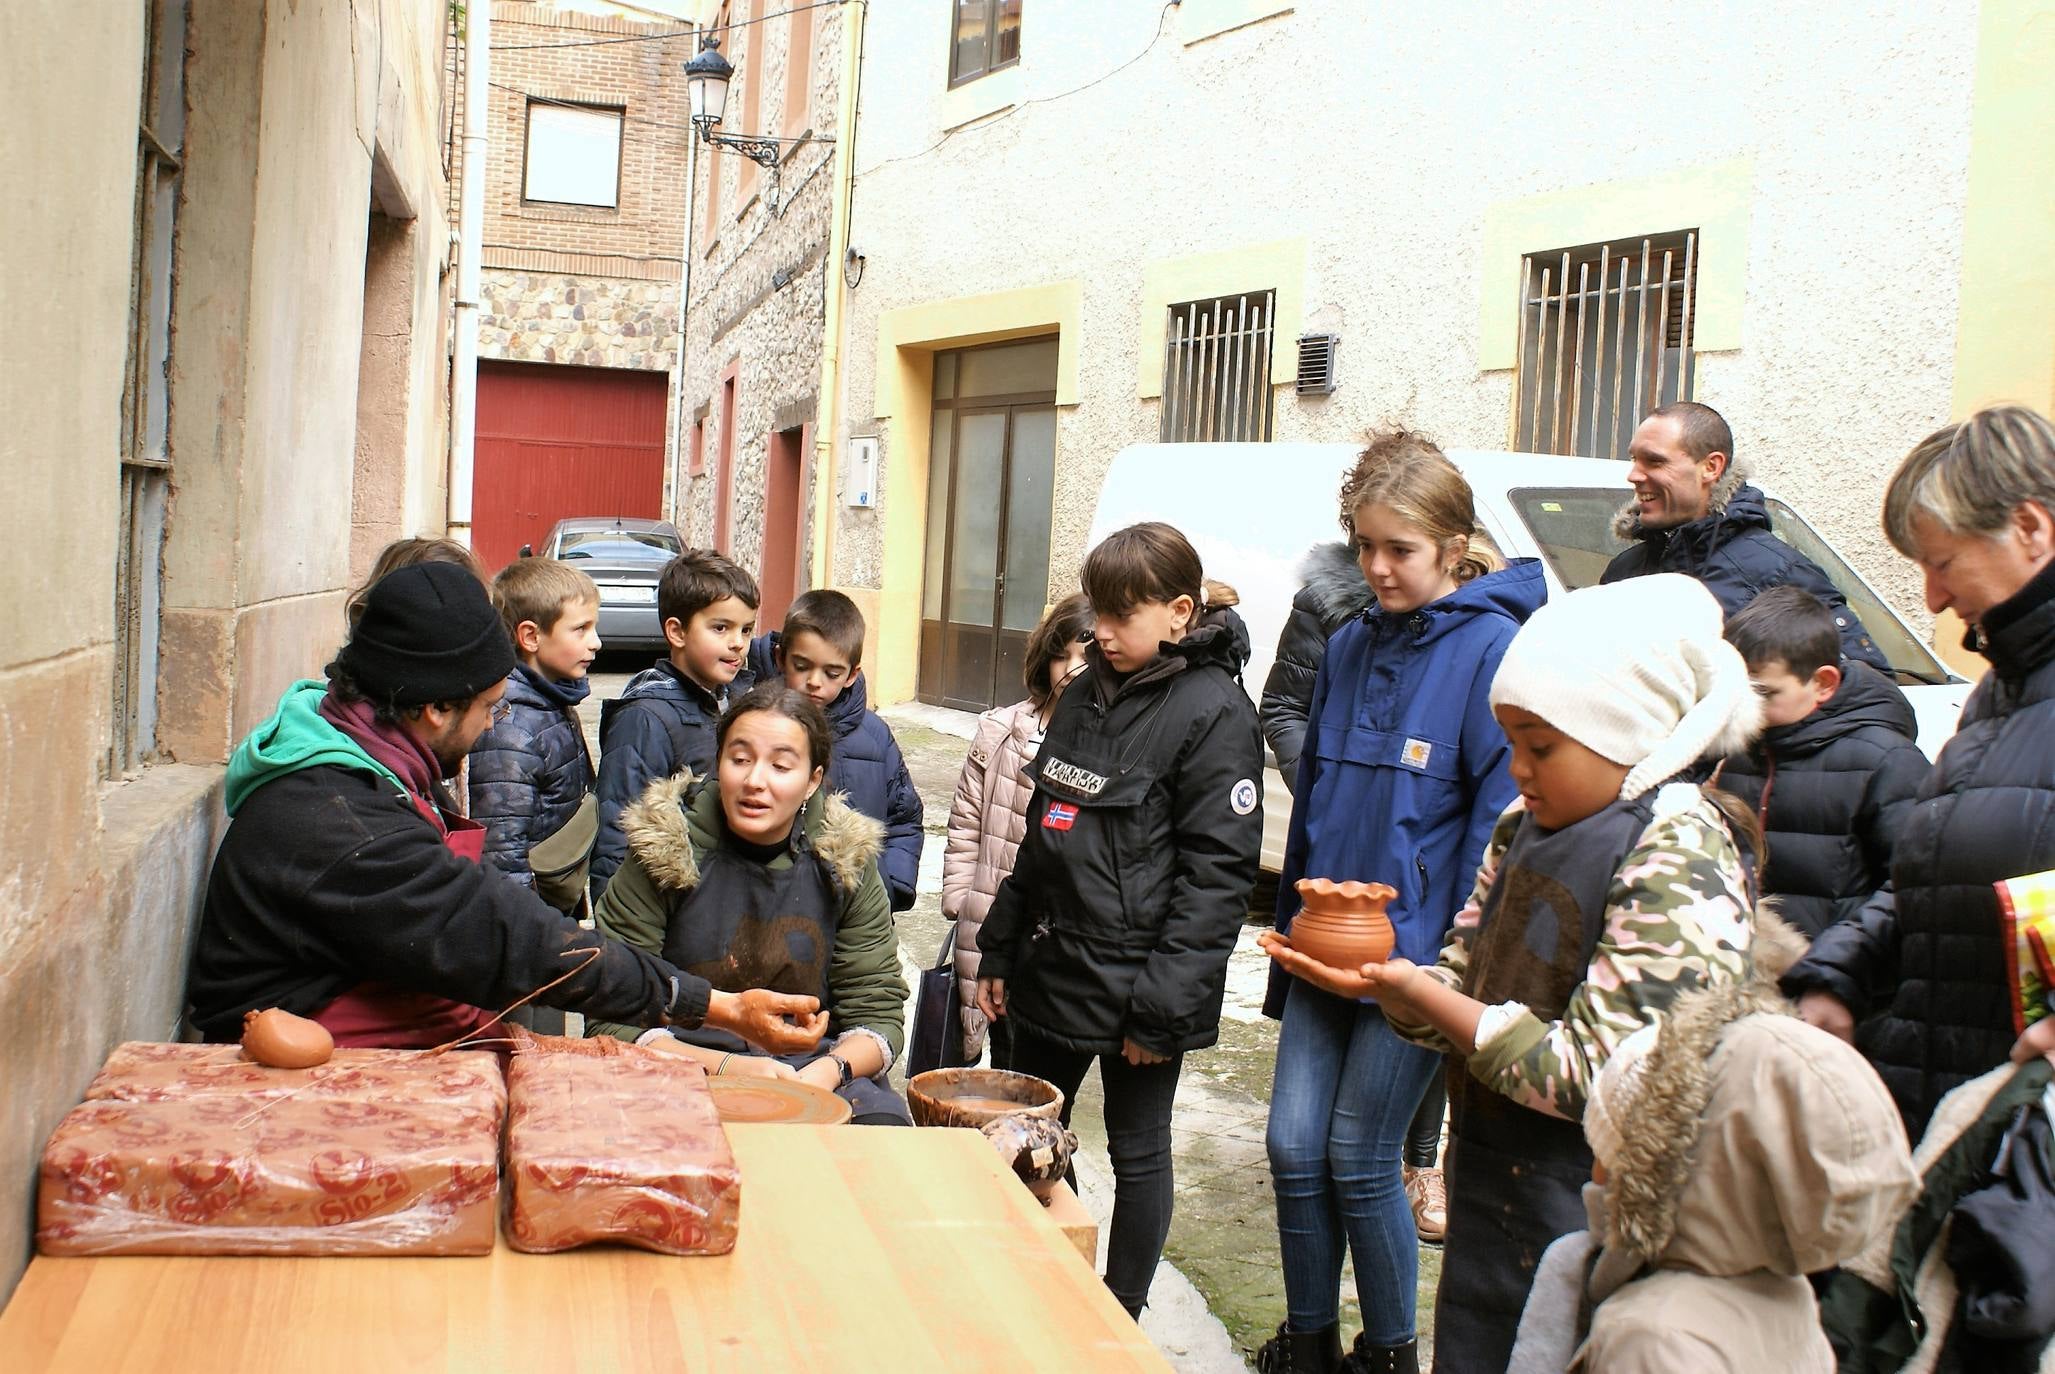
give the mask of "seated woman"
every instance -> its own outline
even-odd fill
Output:
[[[830,729],[819,707],[802,694],[772,681],[743,694],[722,716],[717,731],[717,777],[709,783],[684,774],[655,782],[622,817],[630,852],[595,908],[599,931],[664,957],[727,992],[756,988],[818,996],[822,1008],[812,1031],[831,1035],[806,1053],[775,1057],[728,1032],[589,1022],[588,1035],[610,1035],[677,1051],[701,1062],[709,1073],[797,1079],[837,1093],[850,1103],[856,1124],[911,1125],[906,1103],[886,1083],[886,1071],[902,1047],[906,996],[888,897],[875,862],[883,842],[883,827],[821,789],[830,750]]]

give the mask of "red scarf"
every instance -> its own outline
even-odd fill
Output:
[[[338,1047],[433,1048],[464,1036],[504,1034],[491,1013],[478,1007],[429,994],[369,981],[357,984],[314,1013],[313,1018],[329,1029]],[[462,858],[482,863],[484,826],[467,818],[443,810],[434,797],[442,766],[431,750],[400,724],[378,721],[369,702],[339,702],[331,691],[319,702],[318,713],[404,782],[417,811],[435,827],[445,847]]]

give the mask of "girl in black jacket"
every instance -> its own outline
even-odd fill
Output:
[[[1205,581],[1198,553],[1177,529],[1153,521],[1111,534],[1088,555],[1080,578],[1097,620],[1087,668],[1062,698],[1030,775],[1036,786],[1015,868],[999,890],[980,936],[979,1010],[991,1020],[1008,1018],[1013,1030],[1012,1069],[1046,1078],[1065,1093],[1064,1121],[1093,1059],[1100,1067],[1109,1153],[1117,1181],[1106,1280],[1116,1297],[1138,1317],[1169,1229],[1172,1208],[1171,1111],[1183,1054],[1216,1041],[1226,973],[1260,861],[1262,760],[1256,714],[1238,679],[1250,647],[1231,589]]]

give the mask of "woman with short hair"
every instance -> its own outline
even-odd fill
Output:
[[[2001,405],[1936,431],[1912,449],[1887,486],[1882,522],[1894,547],[1921,566],[1930,610],[1953,610],[1969,627],[1963,644],[1989,661],[1991,670],[1966,702],[1957,732],[1942,749],[1893,856],[1892,885],[1859,912],[1822,932],[1811,951],[1782,981],[1808,1021],[1853,1040],[1876,1066],[1899,1106],[1911,1139],[1919,1139],[1938,1100],[1952,1088],[2005,1061],[2014,1043],[2012,982],[1995,882],[2055,868],[2055,424],[2029,408]],[[2021,1042],[2022,1055],[2055,1047],[2055,1018],[2049,1018]]]

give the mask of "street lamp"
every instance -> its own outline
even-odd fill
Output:
[[[778,211],[781,142],[774,137],[716,132],[724,116],[733,67],[719,52],[719,39],[709,32],[702,37],[700,50],[685,66],[691,123],[704,143],[732,150],[764,167],[770,174],[765,204],[774,216]]]

